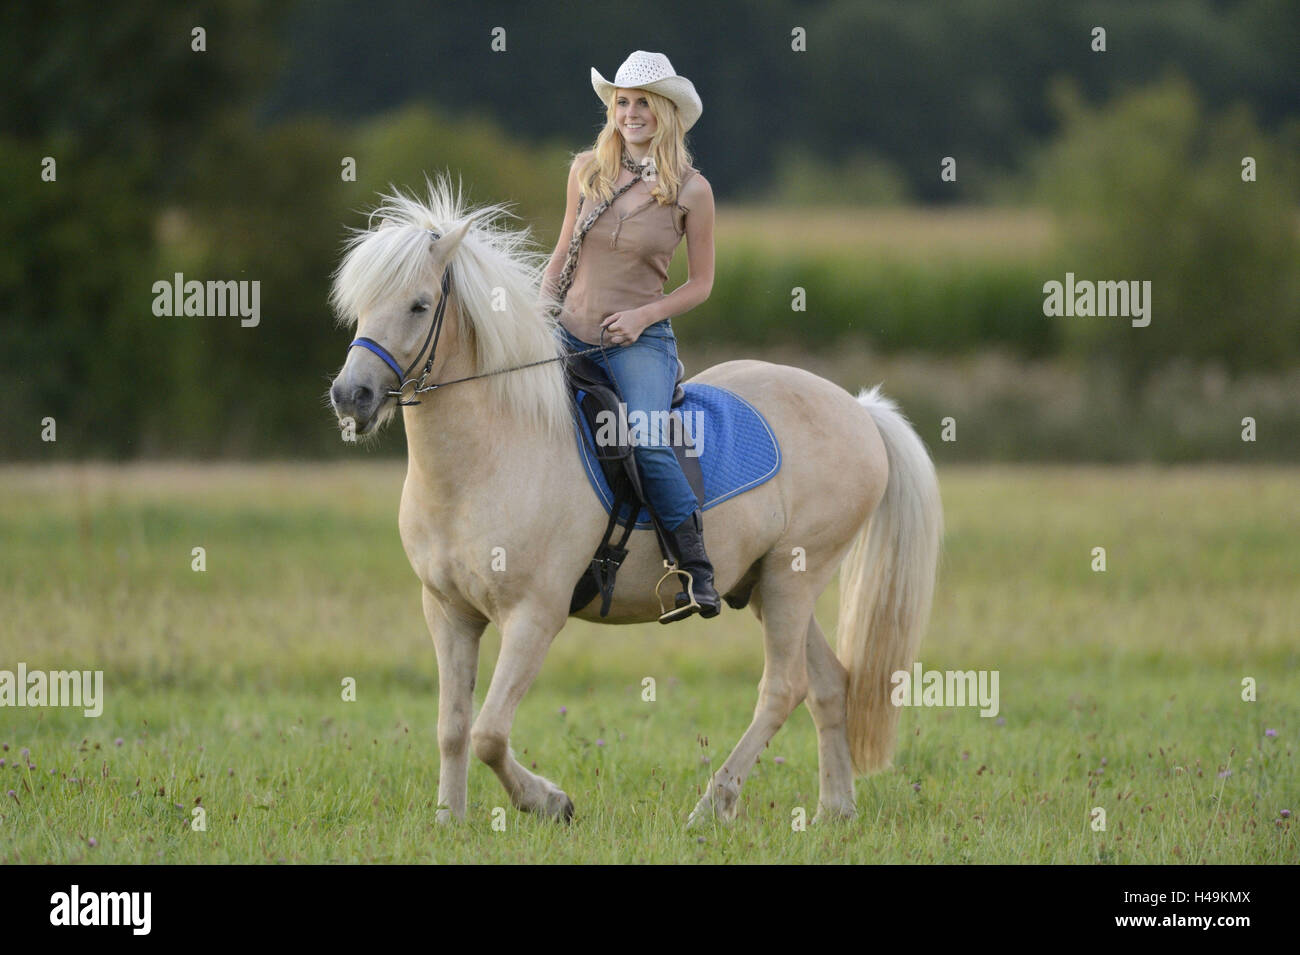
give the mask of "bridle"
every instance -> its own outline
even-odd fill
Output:
[[[605,328],[601,328],[601,344],[587,349],[508,368],[465,377],[446,382],[425,384],[432,369],[444,321],[446,306],[449,298],[451,269],[449,262],[443,272],[440,297],[423,344],[410,364],[404,370],[390,352],[379,343],[367,337],[357,337],[349,346],[348,350],[359,345],[379,357],[396,376],[399,384],[397,389],[387,391],[385,396],[397,398],[400,406],[418,405],[417,396],[454,384],[512,372],[567,359],[604,351]],[[428,349],[428,356],[418,379],[411,377],[411,373]],[[428,230],[435,240],[441,237],[435,230]]]
[[[451,269],[449,262],[444,269],[441,286],[441,294],[423,344],[410,364],[404,371],[389,351],[370,338],[358,337],[349,346],[349,352],[352,347],[361,346],[378,356],[395,374],[399,383],[398,389],[386,391],[387,396],[396,397],[399,405],[418,405],[417,395],[435,389],[438,385],[427,387],[425,383],[431,372],[444,321],[446,306],[449,298]],[[412,378],[411,373],[424,355],[427,348],[428,356],[419,378]],[[428,230],[435,240],[441,237],[433,230]],[[412,389],[407,393],[408,385]]]

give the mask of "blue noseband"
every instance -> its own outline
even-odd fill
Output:
[[[359,337],[350,344],[349,348],[359,346],[367,349],[383,360],[393,371],[400,382],[404,380],[403,369],[388,351],[376,342],[368,338]]]

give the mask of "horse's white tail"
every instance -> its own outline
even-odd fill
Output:
[[[891,701],[891,675],[897,671],[911,671],[930,615],[942,535],[942,508],[935,469],[924,444],[892,400],[880,393],[879,387],[859,393],[858,401],[871,414],[886,447],[889,473],[884,497],[867,525],[858,533],[840,569],[840,610],[838,628],[838,657],[848,671],[847,734],[855,772],[862,774],[888,767],[893,756],[899,713]]]

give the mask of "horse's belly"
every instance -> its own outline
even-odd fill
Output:
[[[729,593],[745,578],[752,566],[770,550],[783,531],[785,519],[780,496],[772,482],[739,495],[703,512],[704,543],[714,570],[715,589],[722,595]],[[655,587],[667,570],[653,530],[637,530],[629,541],[629,555],[617,574],[610,614],[603,618],[599,615],[601,600],[599,594],[575,617],[600,623],[625,623],[657,620],[663,611],[655,595]],[[659,590],[664,609],[671,608],[682,579],[674,575],[663,581]]]

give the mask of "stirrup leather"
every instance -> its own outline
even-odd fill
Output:
[[[676,564],[666,559],[662,562],[666,570],[657,583],[655,589],[655,595],[661,610],[659,622],[665,624],[682,619],[702,609],[695,597],[693,587],[693,576],[690,571],[679,568]],[[680,606],[675,606],[670,610],[665,607],[660,590],[664,581],[675,575],[682,577],[685,582],[685,590],[689,598],[689,602]]]

